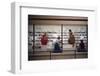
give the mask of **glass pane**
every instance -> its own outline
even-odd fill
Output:
[[[45,60],[49,59],[49,61],[52,57],[52,55],[50,54],[55,53],[61,53],[62,51],[62,44],[61,40],[62,42],[61,32],[62,34],[61,29],[61,25],[35,25],[31,26],[30,24],[29,29],[30,27],[29,31],[31,31],[31,36],[29,33],[29,39],[30,37],[31,38],[31,42],[30,39],[29,40],[29,43],[31,43],[31,47],[30,45],[29,48],[31,54],[28,55],[32,57],[28,57],[32,59],[28,59],[30,60]]]
[[[74,50],[72,51],[77,50],[79,53],[79,51],[82,52],[86,52],[87,50],[87,46],[88,48],[87,43],[88,43],[87,38],[87,25],[85,25],[79,24],[81,25],[77,24],[78,25],[72,24],[74,25],[70,24],[68,25],[63,25],[63,50],[66,51],[72,50],[70,51]],[[82,45],[81,46],[81,44],[82,44]]]

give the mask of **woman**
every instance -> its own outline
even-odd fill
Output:
[[[69,36],[68,43],[73,45],[71,46],[74,47],[75,42],[75,38],[72,31],[71,30],[70,28],[69,31]]]
[[[79,45],[78,52],[85,52],[86,51],[84,42],[82,41],[84,40],[81,40]]]
[[[47,50],[48,38],[46,33],[44,33],[41,38],[41,44],[42,46],[41,47],[43,51]]]
[[[62,52],[61,47],[61,42],[60,37],[57,37],[57,39],[55,43],[54,44],[54,53],[57,53]]]

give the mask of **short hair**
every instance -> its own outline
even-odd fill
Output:
[[[83,43],[83,40],[81,40],[81,43]]]
[[[60,36],[58,36],[57,39],[60,39]]]
[[[70,32],[72,32],[70,28],[69,31]]]

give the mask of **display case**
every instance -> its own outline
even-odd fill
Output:
[[[63,18],[65,19],[56,19],[57,17],[57,15],[54,19],[54,16],[39,16],[39,15],[37,16],[29,15],[29,22],[33,21],[32,22],[32,23],[28,25],[28,50],[29,48],[28,55],[29,53],[28,59],[31,60],[41,60],[50,59],[48,60],[55,59],[65,59],[70,58],[68,59],[73,58],[87,58],[88,54],[87,51],[88,53],[88,27],[87,23],[88,19],[83,17],[78,17],[75,19],[74,19],[75,17],[66,17],[67,19]],[[72,32],[74,36],[75,41],[74,46],[73,48],[72,44],[69,44],[68,42],[69,38],[69,29],[73,31]],[[44,34],[45,32],[48,40],[48,41],[45,47],[41,44],[41,39]],[[81,41],[82,40],[84,44],[84,50],[79,52],[83,54],[78,57],[77,57],[76,53],[77,54],[79,51],[79,49]],[[59,41],[60,41],[59,45],[60,49],[60,53],[59,51],[55,53],[55,44],[57,40],[58,42],[58,37],[60,38]],[[75,20],[73,21],[78,23],[76,24],[75,25],[72,21]],[[59,21],[57,22],[62,21],[59,23],[55,22],[54,24],[54,21]],[[65,21],[67,21],[67,23],[65,22],[64,23],[63,25],[63,21]],[[46,22],[46,21],[48,21],[47,25]],[[69,22],[71,23],[68,24],[68,21]],[[83,21],[84,23],[84,24],[82,23]],[[81,19],[76,19],[79,18]],[[44,49],[42,48],[44,47]]]

